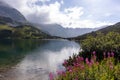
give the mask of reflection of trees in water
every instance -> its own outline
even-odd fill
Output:
[[[0,40],[0,69],[5,68],[6,68],[16,65],[20,60],[24,58],[24,56],[38,47],[39,47],[47,43],[47,41],[35,40]]]

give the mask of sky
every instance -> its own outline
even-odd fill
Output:
[[[64,26],[62,27],[73,28],[94,28],[103,26],[108,25],[110,25],[120,21],[120,0],[1,0],[7,3],[18,10],[31,22],[41,24],[50,24],[54,23]]]

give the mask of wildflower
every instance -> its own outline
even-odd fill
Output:
[[[61,75],[65,76],[65,72],[63,71],[56,71],[57,73],[57,75]]]
[[[85,61],[86,61],[86,64],[89,64],[89,61],[87,57]]]
[[[72,69],[70,69],[69,72],[72,73]]]
[[[113,65],[110,65],[110,69],[112,70],[113,69]]]
[[[96,60],[96,53],[97,52],[93,51],[93,59]]]
[[[69,65],[67,68],[68,71],[72,69],[71,65],[70,67]]]
[[[79,57],[76,57],[76,62],[79,62]]]
[[[96,53],[97,52],[93,51],[93,55],[96,55]]]
[[[110,57],[110,53],[108,51],[108,59]]]
[[[82,71],[84,69],[84,65],[82,65],[80,67]]]
[[[62,70],[62,75],[65,76],[66,76],[65,72],[63,71]]]
[[[53,74],[50,72],[49,75],[50,80],[54,80]]]
[[[111,51],[111,56],[114,57],[114,53],[112,52]]]
[[[91,63],[94,64],[94,60],[92,59],[91,58]]]
[[[68,63],[66,59],[63,64],[65,66],[67,66]]]
[[[62,71],[56,71],[57,73],[57,75],[61,75],[62,73]]]
[[[76,66],[76,64],[77,63],[73,62],[73,65]]]
[[[85,59],[82,57],[80,57],[80,60],[83,61]]]

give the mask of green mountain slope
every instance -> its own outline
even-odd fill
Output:
[[[69,39],[82,40],[86,38],[88,36],[95,36],[100,32],[104,34],[106,34],[110,32],[116,32],[120,33],[120,22],[118,23],[117,23],[113,25],[103,28],[97,31],[94,31],[90,33],[84,34],[84,35],[72,38],[69,38]]]
[[[45,33],[44,33],[39,29],[34,26],[28,22],[25,18],[19,11],[5,3],[1,1],[0,2],[0,39],[42,39],[51,38],[55,38],[57,37],[52,37],[49,35]]]
[[[6,24],[5,26],[5,24],[1,24],[0,27],[0,39],[39,39],[50,38],[54,38],[52,37],[51,36],[44,33],[38,29],[32,26],[28,25],[24,25],[13,27]]]
[[[53,37],[43,32],[39,29],[33,26],[31,25],[33,24],[25,23],[17,22],[17,21],[10,19],[12,18],[0,16],[0,39],[46,39],[57,38],[59,37]]]
[[[111,31],[117,32],[120,33],[120,22],[115,24],[102,29],[98,30],[99,31],[103,33],[107,33]]]

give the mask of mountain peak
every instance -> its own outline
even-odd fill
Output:
[[[17,10],[6,3],[2,1],[0,1],[0,16],[5,17],[11,18],[12,20],[18,22],[23,22],[21,23],[26,22],[26,20],[24,16]]]
[[[0,6],[9,7],[11,6],[6,3],[2,1],[0,1]]]

